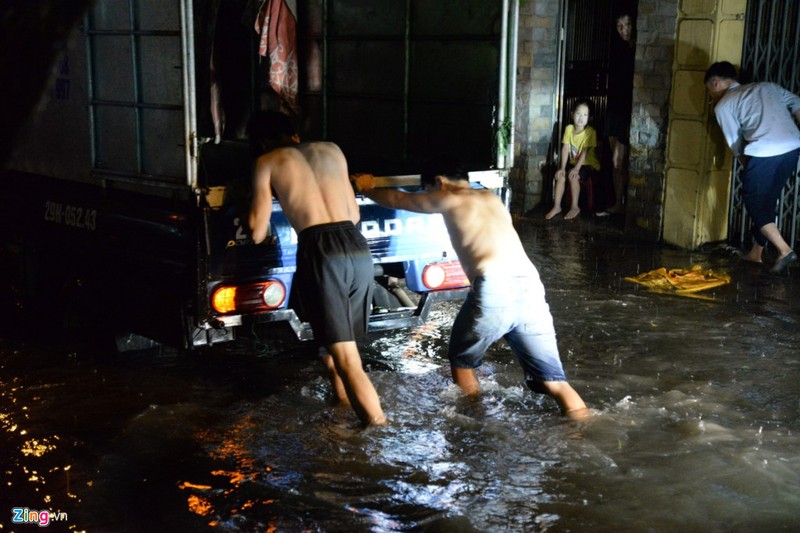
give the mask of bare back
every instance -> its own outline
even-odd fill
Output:
[[[449,232],[452,244],[468,277],[473,280],[478,276],[487,274],[522,275],[528,274],[535,270],[522,245],[508,212],[500,199],[490,191],[472,189],[466,181],[460,186],[447,186],[448,201],[442,202],[442,214]]]
[[[298,232],[315,225],[343,221],[359,222],[360,214],[350,182],[345,157],[337,145],[326,142],[312,142],[278,148],[261,156],[256,163],[253,202],[250,217],[250,224],[255,242],[265,239],[271,213],[273,190],[291,226]]]

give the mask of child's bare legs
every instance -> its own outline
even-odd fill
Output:
[[[562,211],[561,204],[565,188],[565,172],[561,170],[557,171],[555,179],[554,204],[553,208],[547,213],[545,217],[547,220],[551,219]]]
[[[580,191],[579,175],[576,173],[570,173],[569,177],[571,197],[571,208],[564,217],[565,220],[569,220],[573,219],[579,215],[580,211],[578,204]]]

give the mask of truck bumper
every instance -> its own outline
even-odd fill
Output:
[[[261,325],[277,324],[286,323],[298,341],[311,341],[314,337],[310,324],[299,319],[294,310],[288,309],[283,309],[261,314],[245,316],[237,315],[217,318],[214,325],[206,324],[196,329],[191,343],[195,346],[203,346],[233,340],[233,331],[239,327],[249,328]],[[465,297],[469,288],[435,291],[422,294],[416,308],[405,308],[371,315],[369,321],[369,332],[376,332],[401,328],[418,326],[425,322],[432,305],[438,302],[461,299]]]

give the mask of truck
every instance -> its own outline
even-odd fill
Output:
[[[313,339],[313,332],[288,305],[293,280],[297,237],[275,201],[268,242],[254,245],[245,226],[252,159],[243,126],[236,126],[237,114],[275,105],[275,96],[257,72],[261,59],[252,47],[253,35],[241,38],[248,57],[218,63],[240,67],[223,85],[228,97],[228,132],[220,135],[211,109],[215,96],[208,66],[216,50],[224,49],[211,29],[224,27],[222,5],[236,4],[194,0],[99,2],[94,3],[84,22],[75,29],[53,71],[53,81],[2,176],[0,223],[9,230],[1,240],[3,291],[2,305],[45,331],[89,331],[112,336],[120,352],[164,344],[186,350],[228,342],[241,337]],[[375,298],[369,324],[371,332],[420,324],[436,302],[464,297],[469,284],[452,249],[441,217],[386,209],[363,197],[356,197],[361,211],[360,229],[369,243],[375,266]],[[487,186],[507,195],[505,171],[481,168],[472,170],[475,186]],[[418,185],[418,174],[383,175],[378,184],[414,190]],[[407,170],[414,165],[382,168]]]

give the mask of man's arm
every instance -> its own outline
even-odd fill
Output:
[[[422,213],[438,213],[443,212],[448,193],[439,192],[411,194],[388,188],[374,189],[374,176],[367,174],[358,174],[353,181],[357,191],[381,205],[386,207]]]
[[[714,110],[717,121],[722,131],[728,145],[736,157],[743,153],[743,140],[740,133],[740,125],[738,121],[726,107],[718,104]]]
[[[248,218],[248,223],[253,241],[258,244],[264,241],[269,233],[269,228],[272,206],[272,196],[269,166],[260,158],[256,164],[256,170],[254,174],[253,193],[253,197]]]
[[[797,122],[800,123],[800,96],[791,92],[780,86],[777,86],[780,93],[783,101]]]

